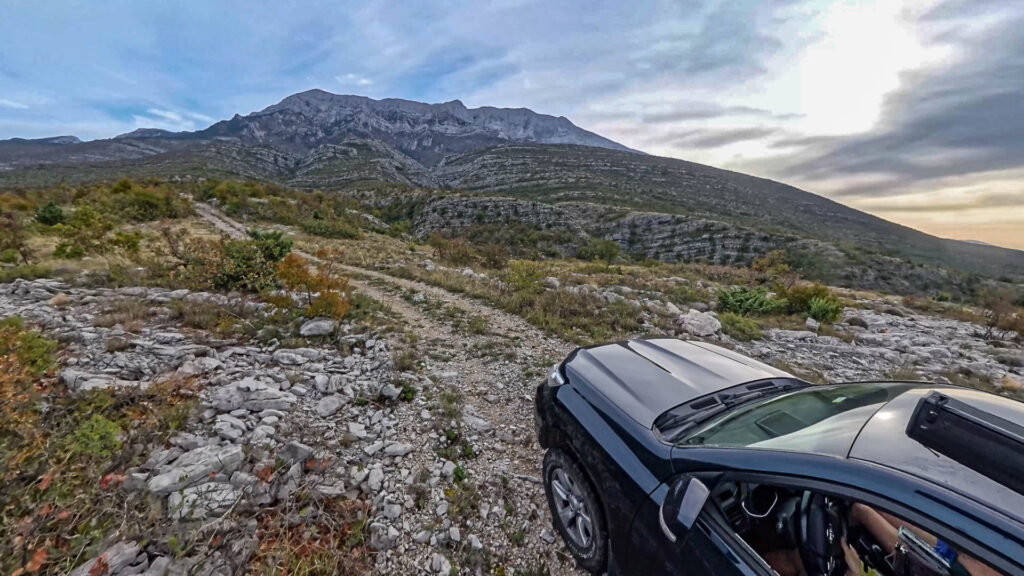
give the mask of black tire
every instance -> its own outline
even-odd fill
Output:
[[[603,574],[607,568],[608,540],[602,505],[586,474],[567,453],[554,447],[546,453],[543,464],[544,487],[554,527],[561,536],[567,548],[580,566],[593,574]]]

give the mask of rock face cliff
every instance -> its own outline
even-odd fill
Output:
[[[525,108],[513,109],[486,107],[470,109],[457,100],[440,104],[430,104],[398,99],[375,100],[361,96],[337,95],[320,90],[312,90],[291,96],[259,112],[217,123],[195,136],[235,140],[251,144],[267,145],[298,154],[304,154],[325,144],[338,144],[353,138],[380,140],[426,166],[436,165],[444,156],[469,152],[511,142],[545,144],[573,144],[622,150],[630,150],[624,146],[577,127],[566,118],[539,114]]]

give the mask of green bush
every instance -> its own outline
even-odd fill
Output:
[[[538,293],[543,291],[542,281],[544,276],[542,268],[537,263],[527,260],[512,261],[504,275],[504,279],[513,293]]]
[[[312,218],[302,222],[299,227],[306,233],[320,237],[336,239],[361,239],[363,235],[361,230],[349,221],[341,219],[332,219]]]
[[[21,256],[18,251],[14,249],[8,248],[0,251],[0,263],[9,264],[16,264],[21,261]]]
[[[266,231],[262,231],[250,229],[247,233],[255,247],[268,262],[280,262],[291,250],[293,243],[292,239],[284,236],[283,232],[274,230]]]
[[[47,226],[52,226],[64,222],[65,216],[63,209],[52,201],[50,201],[36,209],[36,221]]]
[[[30,376],[37,377],[42,375],[49,371],[55,362],[54,353],[58,346],[57,342],[37,332],[25,328],[23,319],[17,315],[0,320],[0,356],[12,355],[26,370]]]
[[[259,292],[276,286],[277,282],[276,268],[273,260],[267,258],[265,252],[259,248],[267,248],[251,241],[232,240],[225,242],[219,256],[214,262],[215,272],[211,282],[214,288],[222,290],[239,290],[253,292]]]
[[[719,311],[728,312],[745,316],[775,314],[785,311],[788,304],[787,300],[769,297],[767,289],[762,288],[737,287],[719,290],[717,295],[719,304]]]
[[[101,415],[95,414],[81,423],[70,438],[69,447],[73,453],[83,455],[101,457],[109,457],[121,448],[121,440],[122,430],[118,424]]]
[[[587,260],[601,260],[608,266],[618,258],[620,254],[620,248],[618,244],[612,240],[598,239],[592,239],[590,243],[580,249],[577,255],[580,259]]]
[[[80,258],[87,254],[101,254],[107,251],[106,235],[114,228],[114,223],[100,212],[91,206],[82,206],[75,210],[65,223],[56,225],[55,229],[63,240],[55,247],[54,256],[58,258]]]
[[[719,315],[719,319],[722,325],[722,329],[724,333],[737,340],[744,341],[749,341],[759,339],[763,336],[760,326],[754,319],[729,312],[726,312]]]
[[[141,232],[135,231],[129,232],[117,232],[109,242],[112,246],[131,254],[138,253],[142,237]]]
[[[810,312],[811,308],[811,302],[814,298],[838,302],[838,298],[833,294],[829,288],[819,283],[813,284],[801,284],[793,286],[786,291],[785,296],[789,304],[788,311],[793,314],[806,314]]]
[[[809,315],[820,322],[832,323],[838,318],[842,310],[842,305],[834,298],[822,298],[816,297],[811,299],[809,309]]]
[[[191,205],[172,190],[149,186],[140,186],[127,179],[122,179],[110,189],[109,194],[91,197],[87,200],[94,204],[106,213],[120,220],[134,222],[146,222],[168,218],[180,218],[191,213]]]
[[[0,283],[6,283],[18,278],[28,280],[47,277],[52,275],[52,270],[48,267],[37,265],[22,265],[10,268],[0,266]]]

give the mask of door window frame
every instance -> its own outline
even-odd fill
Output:
[[[965,552],[1006,575],[1022,574],[1021,570],[1010,561],[984,547],[959,531],[930,519],[919,512],[900,503],[880,495],[847,485],[833,483],[829,481],[776,473],[752,472],[737,470],[723,470],[693,474],[707,484],[713,493],[716,485],[724,481],[747,482],[759,484],[769,484],[808,491],[872,506],[930,532],[953,546],[956,550]],[[773,575],[777,574],[753,548],[738,533],[711,497],[698,518],[697,526],[709,533],[709,537],[728,547],[731,553],[744,560],[748,568],[756,574]]]

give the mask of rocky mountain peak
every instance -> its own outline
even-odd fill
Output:
[[[340,95],[316,89],[292,95],[260,111],[216,124],[198,134],[222,139],[235,139],[243,143],[266,145],[292,153],[305,154],[324,144],[338,144],[354,138],[379,140],[417,161],[428,166],[437,164],[444,156],[477,151],[492,146],[509,143],[572,144],[629,151],[627,147],[575,126],[566,118],[539,114],[525,108],[512,109],[488,107],[468,108],[458,99],[436,105],[401,99],[376,99],[355,95]]]

